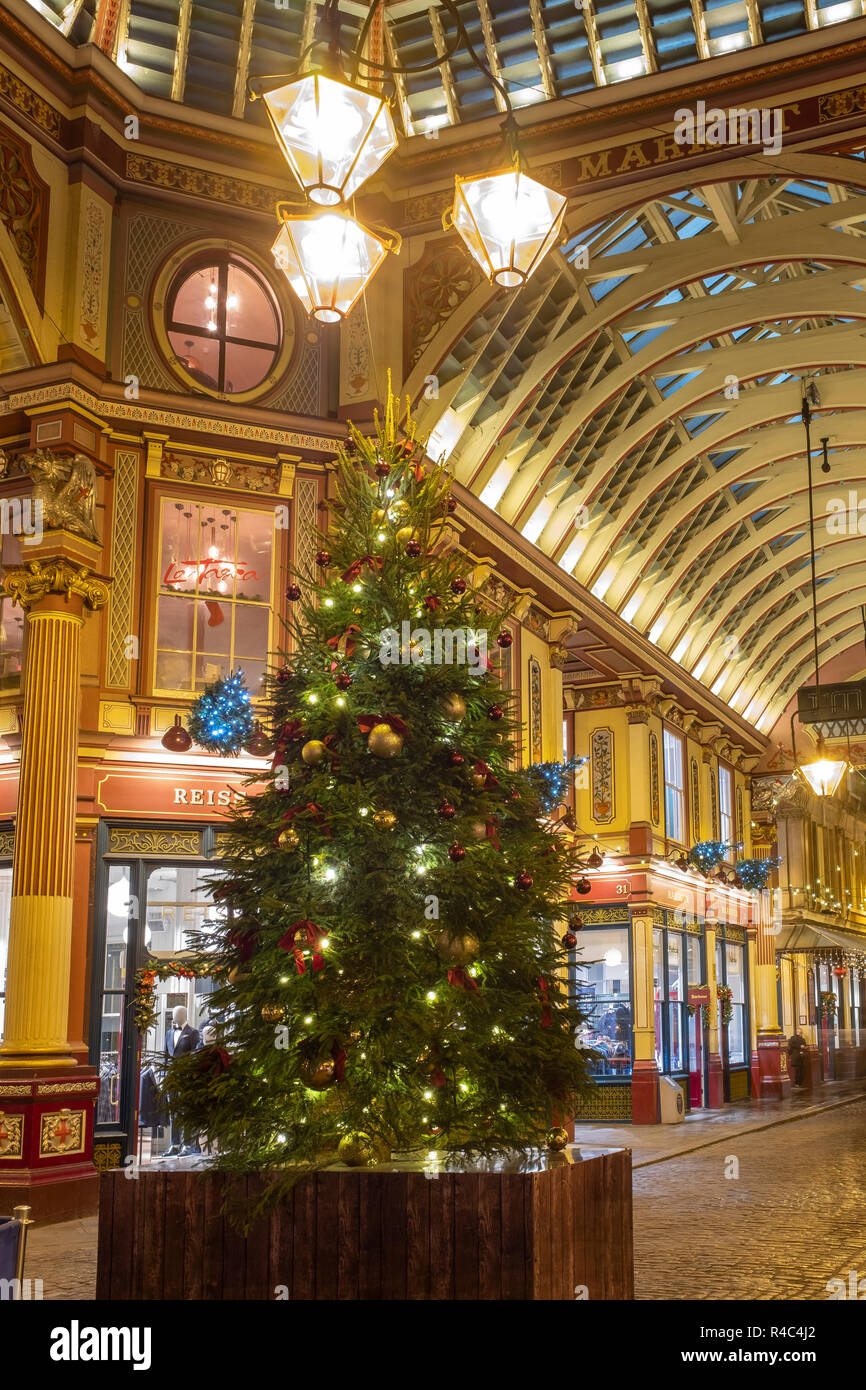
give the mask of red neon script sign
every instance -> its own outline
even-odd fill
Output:
[[[170,562],[163,577],[163,586],[172,587],[195,582],[197,588],[202,588],[206,580],[217,582],[230,582],[235,579],[241,582],[256,581],[259,575],[244,562],[240,561],[236,563],[225,560],[208,558],[197,563],[192,561]]]

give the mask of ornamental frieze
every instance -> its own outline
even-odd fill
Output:
[[[271,494],[280,491],[280,469],[244,464],[241,468],[225,464],[229,475],[224,481],[215,476],[214,460],[188,455],[166,453],[160,462],[160,477],[212,487],[221,483],[226,486],[230,485],[232,490]]]
[[[26,276],[37,299],[41,302],[44,280],[45,247],[49,204],[49,188],[36,171],[28,144],[6,125],[0,125],[0,217],[14,244]],[[5,70],[0,68],[0,80]]]
[[[256,183],[190,166],[174,164],[165,160],[129,152],[126,156],[125,175],[128,180],[153,187],[177,191],[213,202],[273,213],[278,196],[278,191]]]

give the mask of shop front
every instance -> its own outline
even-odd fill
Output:
[[[751,910],[749,895],[672,869],[667,863],[635,871],[622,861],[587,878],[589,892],[573,896],[572,917],[581,923],[570,962],[571,995],[587,1017],[580,1035],[581,1044],[596,1054],[590,1068],[598,1087],[578,1111],[581,1121],[658,1123],[658,1077],[667,1076],[681,1089],[686,1110],[711,1109],[750,1096],[751,1027],[749,941]]]

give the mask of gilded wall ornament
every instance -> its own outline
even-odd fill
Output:
[[[82,453],[71,458],[55,455],[50,450],[40,449],[24,458],[25,468],[34,481],[34,500],[41,505],[45,523],[51,529],[62,529],[97,544],[101,543],[94,521],[96,476],[92,462]]]
[[[614,816],[614,774],[613,751],[613,731],[607,728],[597,728],[592,733],[590,743],[591,773],[592,819],[599,823],[610,822]]]
[[[78,595],[83,598],[85,606],[94,611],[104,607],[108,601],[111,581],[93,576],[89,568],[77,565],[65,558],[44,561],[32,560],[25,565],[8,570],[3,579],[3,592],[25,610],[49,594]]]
[[[10,1115],[0,1110],[0,1157],[7,1159],[14,1159],[23,1157],[23,1115]]]

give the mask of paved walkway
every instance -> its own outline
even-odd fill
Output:
[[[636,1287],[638,1299],[724,1298],[826,1299],[826,1281],[836,1274],[846,1279],[851,1268],[866,1276],[866,1089],[862,1083],[827,1083],[817,1095],[808,1093],[778,1104],[729,1106],[712,1116],[691,1115],[682,1124],[663,1126],[579,1126],[575,1137],[581,1148],[630,1146],[634,1162]],[[92,1300],[95,1295],[97,1218],[31,1228],[25,1276],[42,1279],[44,1300]],[[725,1177],[736,1165],[739,1177]]]

